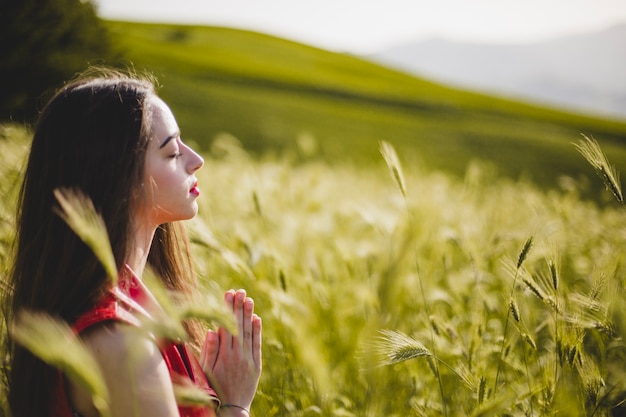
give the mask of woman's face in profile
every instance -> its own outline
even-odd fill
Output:
[[[151,132],[146,154],[144,180],[145,206],[139,211],[140,221],[151,227],[156,227],[162,224],[174,221],[189,219],[196,215],[198,208],[196,200],[199,195],[199,190],[197,180],[194,174],[204,163],[203,159],[192,149],[183,143],[176,120],[167,104],[157,96],[150,96],[146,103]]]

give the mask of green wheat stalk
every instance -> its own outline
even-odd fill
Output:
[[[553,287],[555,291],[558,289],[559,281],[557,268],[556,264],[553,260],[549,260],[548,263],[552,284]]]
[[[376,339],[373,346],[375,351],[382,358],[379,365],[383,366],[394,365],[406,361],[422,357],[432,358],[446,367],[456,375],[461,380],[472,389],[476,388],[474,384],[467,375],[463,375],[443,360],[435,355],[418,340],[400,331],[385,329],[380,330],[381,335]]]
[[[381,365],[392,365],[416,358],[421,357],[429,357],[433,355],[422,343],[410,336],[398,331],[384,329],[380,331],[381,335],[374,344],[375,351],[379,353],[384,358],[381,362]]]
[[[399,158],[393,146],[384,140],[379,143],[379,150],[389,170],[392,177],[403,197],[410,225],[413,223],[411,214],[408,205],[406,189],[406,184]],[[447,416],[447,411],[443,383],[441,379],[437,362],[433,362],[433,367],[435,375],[438,381],[444,417]],[[419,268],[416,268],[420,289],[424,304],[426,315],[430,317],[429,307],[425,295],[423,283],[419,272]],[[432,347],[434,353],[433,357],[436,357],[435,344],[432,326],[430,326]]]
[[[144,330],[174,340],[183,339],[187,336],[182,322],[188,319],[194,319],[202,321],[208,324],[216,324],[226,329],[233,334],[237,334],[237,327],[232,311],[228,310],[224,302],[216,300],[208,300],[197,294],[190,300],[186,300],[179,304],[174,302],[172,298],[176,299],[176,294],[170,294],[156,274],[149,268],[145,268],[142,279],[156,300],[161,309],[157,311],[150,311],[151,317],[143,323]]]
[[[517,280],[519,276],[520,269],[525,261],[533,245],[533,238],[531,235],[525,242],[519,254],[514,276],[513,283],[509,300],[513,300],[513,297]],[[498,380],[503,360],[504,352],[506,344],[506,339],[510,316],[512,313],[513,306],[508,307],[504,326],[502,342],[494,384],[494,395],[497,391],[498,385]]]
[[[60,208],[54,209],[57,213],[79,237],[93,252],[101,263],[107,274],[114,284],[117,282],[117,269],[105,224],[102,218],[97,212],[91,200],[80,191],[63,188],[54,189],[54,195],[59,204]]]
[[[618,202],[624,206],[624,202],[619,175],[614,166],[609,163],[607,158],[597,142],[594,138],[590,138],[583,134],[583,138],[576,144],[574,144],[576,148],[581,154],[591,165],[597,174],[602,180],[606,188],[612,192]]]
[[[385,141],[381,141],[379,145],[379,150],[385,161],[390,171],[391,175],[403,196],[406,198],[406,187],[404,178],[401,166],[396,152],[393,146],[389,143]]]
[[[532,236],[527,239],[519,255],[517,264],[516,266],[517,270],[519,270],[526,259],[531,248],[532,248],[533,242],[533,238]]]
[[[176,401],[179,406],[210,406],[215,408],[216,404],[214,398],[201,389],[191,384],[182,385],[174,382],[173,387]]]
[[[200,219],[197,217],[190,221],[191,227],[188,228],[191,242],[195,244],[201,245],[209,249],[218,253],[234,271],[245,274],[250,279],[255,279],[255,276],[253,272],[249,267],[238,255],[227,248],[216,238],[208,226]]]
[[[22,311],[17,317],[12,329],[12,335],[17,343],[21,345],[44,362],[61,370],[67,377],[87,390],[92,397],[94,405],[103,417],[110,415],[108,405],[108,392],[97,363],[86,347],[67,324],[59,319],[55,319],[45,314]]]
[[[143,317],[141,329],[146,332],[151,333],[170,340],[182,340],[186,338],[186,332],[179,317],[179,313],[161,279],[160,280],[151,268],[146,267],[142,275],[142,281],[146,286],[157,302],[158,306],[155,311],[148,311],[150,317]]]

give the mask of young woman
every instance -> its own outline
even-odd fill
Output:
[[[150,267],[170,290],[189,295],[195,289],[187,241],[179,221],[192,218],[197,212],[196,200],[200,192],[195,173],[203,164],[203,159],[184,143],[172,111],[156,94],[152,82],[118,73],[103,71],[76,79],[60,90],[43,109],[37,124],[21,190],[17,218],[16,257],[11,276],[13,292],[7,318],[10,322],[23,310],[43,312],[68,322],[95,357],[109,392],[110,416],[248,416],[261,371],[261,320],[253,311],[254,303],[243,290],[225,292],[224,299],[235,315],[239,331],[234,335],[222,328],[202,334],[198,325],[186,323],[189,340],[187,344],[161,340],[132,330],[160,306],[140,280],[145,268]],[[8,401],[14,417],[49,416],[90,417],[99,415],[97,408],[84,389],[15,343],[10,348]],[[76,190],[89,197],[105,222],[119,273],[118,282],[114,287],[97,258],[59,216],[54,191],[61,188]],[[212,406],[177,406],[174,394],[174,384],[193,384],[216,398]],[[201,353],[199,361],[188,344],[196,346]]]

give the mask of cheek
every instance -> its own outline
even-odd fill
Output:
[[[152,192],[156,195],[158,195],[159,191],[166,192],[175,184],[175,180],[174,176],[169,173],[165,172],[157,172],[152,175],[149,179]]]
[[[146,162],[144,173],[144,186],[146,197],[154,197],[158,194],[158,190],[163,188],[167,183],[169,174],[163,166],[149,158],[148,158]]]
[[[181,198],[180,197],[180,183],[174,173],[166,171],[159,171],[151,173],[153,174],[146,178],[145,189],[146,201],[153,206],[162,206],[170,204]]]

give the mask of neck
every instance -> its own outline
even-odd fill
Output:
[[[126,263],[140,279],[146,266],[148,256],[156,228],[151,228],[149,229],[143,229],[137,230],[134,234],[134,239],[126,259]]]

